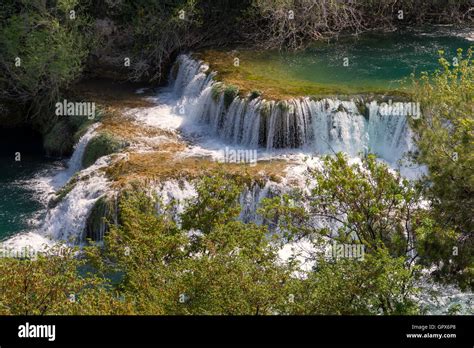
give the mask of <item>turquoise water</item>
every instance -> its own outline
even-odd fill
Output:
[[[44,202],[40,201],[37,191],[30,182],[37,174],[46,170],[52,167],[53,163],[50,159],[46,158],[41,149],[41,142],[31,133],[26,130],[2,130],[0,136],[0,240],[19,232],[27,230],[31,227],[30,223],[32,219],[36,219],[41,217],[41,213],[45,208]],[[15,152],[21,152],[21,161],[15,161]]]
[[[456,54],[457,49],[462,48],[465,52],[474,43],[452,32],[431,29],[430,31],[414,32],[366,33],[358,37],[342,37],[329,43],[320,43],[301,51],[294,53],[286,52],[266,52],[259,54],[257,60],[266,62],[270,66],[290,78],[319,84],[343,86],[361,91],[366,88],[396,89],[412,73],[418,74],[423,71],[433,71],[438,68],[439,50],[444,50],[447,59],[451,61]]]
[[[472,43],[462,37],[437,31],[413,33],[376,33],[366,34],[358,38],[346,37],[330,43],[321,43],[296,53],[266,52],[253,55],[253,59],[259,63],[256,67],[259,74],[275,80],[275,71],[280,71],[282,75],[297,80],[332,85],[343,85],[362,93],[366,87],[397,88],[402,80],[412,72],[431,71],[437,68],[438,50],[444,50],[448,58],[452,58],[459,47],[466,50]],[[45,210],[45,203],[39,199],[37,190],[31,183],[31,179],[56,165],[52,160],[46,158],[42,150],[42,142],[39,137],[24,130],[13,131],[0,129],[0,202],[0,240],[22,231],[31,229],[31,220],[41,220]],[[20,162],[15,162],[15,154],[19,150],[23,158]],[[344,58],[348,58],[348,66],[344,66]]]

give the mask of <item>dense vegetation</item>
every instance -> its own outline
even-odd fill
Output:
[[[262,225],[238,221],[240,206],[237,198],[244,186],[229,175],[218,173],[196,182],[197,197],[189,201],[178,219],[173,218],[174,209],[141,190],[124,191],[120,204],[118,223],[111,225],[102,245],[92,245],[80,251],[58,248],[35,259],[0,258],[0,314],[414,314],[422,312],[416,301],[421,267],[433,268],[438,280],[453,282],[466,289],[474,289],[473,216],[474,162],[474,67],[470,52],[459,52],[456,63],[440,58],[441,70],[413,81],[416,98],[422,104],[423,116],[411,122],[419,151],[410,155],[417,164],[428,166],[428,175],[416,182],[408,182],[370,155],[353,165],[341,154],[324,159],[324,169],[311,171],[307,191],[296,190],[284,196],[266,200],[259,211],[266,223]],[[403,25],[469,20],[469,1],[296,1],[249,0],[237,3],[187,0],[130,2],[124,1],[23,1],[5,0],[0,11],[0,105],[4,111],[2,117],[18,113],[17,123],[26,122],[42,130],[51,153],[65,154],[72,145],[56,139],[77,132],[83,125],[56,119],[50,111],[57,99],[68,95],[68,86],[85,73],[108,74],[122,78],[160,82],[174,56],[181,50],[214,45],[229,45],[237,42],[268,47],[297,48],[312,40],[323,38],[346,31],[352,32]],[[360,245],[366,252],[361,260],[329,258],[323,250],[334,243]],[[91,142],[84,159],[86,166],[101,155],[123,146],[121,141],[104,136]],[[305,268],[299,258],[280,259],[279,250],[285,243],[306,241],[314,251],[305,256]],[[318,227],[310,223],[316,218],[323,218],[332,224]],[[130,67],[124,65],[124,58],[130,58]],[[397,17],[401,8],[405,19]],[[291,9],[294,19],[287,17]]]
[[[298,48],[303,46],[311,40],[318,40],[331,37],[344,32],[358,33],[369,30],[376,29],[392,30],[399,27],[432,23],[458,23],[469,19],[470,9],[469,1],[462,1],[451,0],[447,1],[399,0],[380,0],[346,1],[330,0],[324,1],[302,0],[254,0],[246,10],[245,22],[248,28],[244,35],[251,40],[266,48],[284,47]]]
[[[72,20],[70,10],[81,12],[82,8],[78,1],[59,1],[53,6],[48,6],[42,1],[7,1],[2,3],[0,22],[0,34],[2,39],[0,43],[0,101],[13,103],[30,108],[28,116],[35,119],[42,116],[41,112],[48,111],[47,107],[56,102],[61,92],[80,75],[85,58],[94,42],[86,38],[90,31],[90,22],[87,16],[80,14]]]
[[[417,92],[416,97],[423,106],[423,117],[413,122],[418,152],[412,155],[416,161],[427,166],[429,173],[423,180],[423,194],[431,203],[431,209],[423,219],[424,223],[423,234],[420,238],[424,244],[423,257],[433,261],[442,261],[439,272],[462,278],[461,285],[474,287],[474,215],[474,66],[472,49],[464,53],[460,49],[454,62],[448,62],[443,56],[444,52],[440,52],[440,70],[430,76],[426,74],[419,80],[415,82]]]
[[[128,313],[133,314],[376,314],[417,313],[417,307],[411,296],[415,293],[415,269],[404,262],[404,257],[391,257],[389,248],[379,239],[380,244],[360,261],[327,258],[317,253],[311,256],[308,261],[318,261],[308,272],[300,270],[297,260],[281,260],[278,256],[278,248],[290,238],[299,237],[276,233],[270,239],[267,227],[238,221],[240,206],[237,200],[241,187],[223,174],[218,173],[197,183],[198,197],[189,201],[178,225],[168,213],[156,214],[156,199],[138,191],[129,191],[121,202],[120,213],[120,225],[112,227],[105,239],[104,246],[89,246],[78,259],[70,251],[61,256],[42,256],[37,260],[4,259],[0,264],[0,301],[2,314],[17,314],[99,313],[106,314]],[[345,170],[347,164],[341,157],[334,170]],[[275,202],[264,209],[267,216],[273,214]],[[325,244],[321,239],[312,238],[315,246]],[[374,164],[381,172],[387,169]]]
[[[238,199],[243,184],[220,172],[204,178],[196,184],[197,196],[187,202],[184,212],[175,220],[173,205],[165,206],[156,198],[136,189],[124,192],[120,205],[119,225],[113,224],[102,245],[91,245],[78,254],[73,250],[57,248],[37,259],[0,259],[0,306],[2,314],[408,314],[423,312],[417,303],[419,264],[412,261],[417,252],[421,263],[431,264],[447,254],[442,248],[426,248],[426,242],[436,243],[450,237],[450,231],[436,229],[437,239],[431,239],[425,217],[432,213],[429,208],[416,206],[420,188],[404,180],[370,155],[359,164],[349,164],[343,154],[325,158],[325,169],[313,171],[310,178],[315,187],[305,194],[297,190],[285,196],[266,200],[259,211],[268,223],[261,226],[239,221],[240,206]],[[304,264],[313,266],[303,267],[300,258],[280,258],[278,252],[286,242],[309,241],[311,253],[304,255]],[[333,243],[362,245],[365,251],[361,259],[341,258],[328,255],[327,250]],[[316,228],[310,223],[315,216],[337,221],[337,234],[327,227]],[[157,204],[162,213],[157,215]]]
[[[472,10],[469,0],[455,1],[366,0],[362,1],[264,0],[226,1],[197,0],[135,1],[41,0],[4,0],[0,12],[0,97],[2,126],[26,122],[45,134],[50,133],[53,138],[65,132],[72,135],[78,128],[61,119],[60,126],[56,125],[57,118],[52,111],[52,106],[67,95],[69,86],[83,76],[93,75],[128,80],[162,82],[174,58],[180,51],[206,47],[248,45],[287,49],[299,48],[313,41],[345,33],[357,33],[373,29],[385,29],[430,23],[457,23],[471,20]],[[71,145],[51,138],[46,146],[49,152],[62,154],[73,149]]]

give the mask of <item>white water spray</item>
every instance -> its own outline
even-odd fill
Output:
[[[214,74],[208,72],[209,67],[185,55],[180,55],[177,61],[177,78],[172,82],[175,95],[180,100],[178,104],[186,114],[182,129],[186,131],[200,125],[207,131],[210,136],[219,138],[227,144],[268,150],[283,149],[297,149],[319,155],[342,151],[353,157],[371,152],[390,163],[395,163],[406,152],[412,150],[411,132],[407,120],[409,115],[386,112],[376,102],[366,103],[357,100],[343,101],[336,99],[313,100],[307,97],[278,102],[263,100],[237,97],[226,107],[223,92],[219,90],[220,86],[212,78]]]

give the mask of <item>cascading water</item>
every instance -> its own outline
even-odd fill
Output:
[[[257,211],[263,199],[279,195],[290,187],[297,186],[307,191],[306,177],[307,169],[321,166],[318,158],[310,156],[309,163],[302,159],[306,154],[317,155],[342,151],[353,157],[373,151],[381,158],[392,164],[413,147],[408,122],[409,113],[385,109],[375,101],[367,104],[360,100],[343,101],[336,99],[315,100],[305,97],[277,102],[254,98],[233,97],[229,102],[225,95],[225,86],[213,79],[215,74],[209,71],[209,66],[182,54],[178,59],[169,88],[163,89],[156,99],[160,104],[154,107],[135,110],[130,114],[137,122],[169,131],[181,130],[185,133],[197,130],[232,145],[254,149],[266,150],[270,157],[277,153],[276,149],[289,149],[296,150],[292,157],[298,164],[288,168],[281,183],[268,180],[263,184],[255,183],[244,189],[239,198],[241,209],[239,220],[245,223],[264,223]],[[88,169],[80,170],[83,155],[88,142],[95,136],[96,124],[90,128],[78,143],[66,169],[53,176],[39,180],[48,199],[69,181],[71,187],[62,200],[49,210],[39,228],[28,233],[18,235],[3,243],[4,248],[19,249],[27,245],[41,251],[43,245],[50,246],[59,241],[79,243],[87,236],[100,241],[106,231],[106,224],[102,222],[90,228],[88,221],[94,206],[101,197],[108,197],[112,191],[109,182],[101,170],[110,164],[110,156],[103,157]],[[183,178],[182,180],[167,180],[153,184],[149,188],[160,196],[164,205],[172,203],[171,213],[177,222],[187,200],[196,196],[196,191],[193,183]],[[311,244],[304,240],[284,245],[279,254],[283,260],[298,255],[304,269],[309,270],[312,266],[304,255],[309,255],[313,252]],[[214,156],[211,150],[199,146],[189,146],[182,152]],[[319,219],[307,223],[323,227],[330,223]],[[113,206],[103,210],[111,209],[116,221],[118,210],[116,199]],[[154,141],[167,141],[166,136],[161,136]],[[140,150],[144,144],[135,144],[135,150]],[[159,213],[163,212],[163,205],[156,207]],[[269,226],[271,231],[277,231],[277,227]]]
[[[239,218],[242,222],[247,223],[253,222],[257,224],[262,224],[263,220],[262,216],[258,214],[258,209],[261,203],[264,198],[271,198],[275,196],[282,191],[282,188],[277,184],[268,180],[263,187],[259,184],[255,184],[250,187],[245,187],[243,191],[240,196],[239,200],[241,207],[241,212]]]
[[[57,190],[66,184],[72,177],[75,174],[82,168],[82,158],[87,145],[92,138],[96,135],[96,130],[101,124],[97,123],[90,126],[85,133],[79,140],[75,146],[74,151],[71,157],[67,163],[67,168],[58,172],[57,174],[52,177],[46,178],[42,178],[51,188],[53,192]]]
[[[45,220],[41,233],[42,234],[49,237],[54,240],[61,240],[73,243],[81,241],[88,214],[94,204],[106,191],[108,187],[108,181],[103,173],[97,172],[101,167],[105,167],[108,163],[105,157],[99,160],[92,166],[80,172],[75,180],[74,186],[61,202],[49,211]]]
[[[337,99],[314,100],[306,97],[277,102],[264,100],[260,98],[247,98],[235,97],[227,106],[222,84],[213,80],[214,73],[208,73],[209,67],[185,55],[178,56],[176,79],[172,82],[175,95],[180,99],[178,104],[186,115],[184,127],[197,124],[207,125],[210,136],[215,136],[230,144],[252,148],[263,148],[267,150],[282,149],[301,149],[318,155],[341,151],[353,156],[373,152],[386,161],[393,163],[402,157],[403,153],[412,149],[411,135],[407,120],[410,115],[408,111],[395,108],[388,112],[375,102],[367,103],[360,101],[341,101]],[[362,106],[364,110],[360,111],[357,105]]]
[[[164,208],[172,203],[171,212],[174,219],[179,222],[179,215],[184,211],[187,200],[194,198],[197,194],[195,186],[192,182],[185,180],[169,180],[162,183],[156,184],[154,189],[161,201],[161,203],[158,208],[158,213],[164,213]],[[271,197],[282,190],[279,184],[268,180],[263,186],[256,183],[245,187],[243,191],[240,195],[239,200],[241,207],[241,212],[239,218],[244,223],[254,222],[258,224],[262,223],[262,218],[257,214],[257,210],[262,200],[262,199]]]
[[[215,73],[209,72],[208,66],[186,55],[180,55],[177,61],[170,86],[163,95],[172,95],[163,106],[147,109],[144,121],[137,115],[137,121],[154,124],[155,113],[160,114],[158,126],[169,118],[176,119],[176,126],[185,131],[197,125],[205,125],[198,130],[204,130],[229,144],[255,149],[298,149],[315,155],[342,151],[354,157],[362,153],[373,152],[389,162],[394,162],[411,147],[409,129],[405,115],[382,114],[376,102],[367,104],[364,115],[358,110],[357,101],[342,101],[335,99],[313,100],[307,97],[277,102],[264,100],[260,98],[246,98],[236,97],[229,101],[225,96],[225,86],[214,80]],[[88,142],[95,134],[97,124],[91,127],[79,141],[66,169],[55,175],[40,180],[44,195],[49,198],[69,181],[78,172],[74,185],[61,201],[47,212],[44,222],[36,232],[36,237],[77,242],[83,239],[84,230],[87,218],[94,203],[108,191],[107,179],[96,170],[107,165],[105,158],[86,170],[80,171],[83,154]],[[242,210],[240,219],[245,222],[262,222],[256,212],[261,199],[270,195],[269,183],[263,187],[254,186],[245,190],[240,199]],[[177,186],[170,183],[161,189],[169,198],[178,195],[178,202],[186,195],[178,193]],[[188,197],[190,193],[189,186],[185,191]],[[176,213],[181,212],[178,206]]]
[[[46,212],[43,222],[35,230],[17,235],[2,243],[3,248],[18,250],[28,247],[38,251],[49,247],[57,241],[62,241],[76,243],[81,240],[87,216],[93,204],[107,190],[108,182],[102,173],[98,170],[108,165],[108,161],[106,157],[99,159],[93,166],[81,171],[83,154],[88,143],[95,135],[98,124],[93,124],[80,139],[76,145],[72,156],[68,162],[66,169],[62,169],[54,175],[34,179],[32,184],[37,187],[39,193],[43,200],[47,201],[54,197],[65,184],[69,183],[72,187],[62,200]]]

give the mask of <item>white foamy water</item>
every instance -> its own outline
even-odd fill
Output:
[[[67,194],[54,208],[50,208],[46,212],[36,214],[43,220],[31,222],[35,229],[14,236],[2,243],[2,247],[14,250],[20,250],[27,247],[37,251],[43,251],[60,241],[71,243],[75,243],[81,238],[88,212],[97,199],[106,191],[108,183],[104,175],[98,170],[108,165],[107,158],[101,158],[93,166],[81,171],[83,154],[88,143],[96,134],[96,129],[101,124],[93,124],[80,139],[76,145],[72,157],[68,160],[66,169],[60,169],[48,173],[44,176],[38,176],[30,181],[38,194],[38,198],[46,204],[63,187],[72,179],[78,181]]]
[[[108,191],[109,183],[101,169],[106,167],[109,163],[109,157],[102,157],[93,165],[77,174],[74,186],[68,194],[53,208],[49,210],[40,233],[54,240],[60,240],[75,244],[81,241],[87,217],[90,210],[96,201]]]
[[[163,88],[163,89],[158,96],[147,98],[148,100],[157,104],[156,106],[144,108],[133,109],[129,110],[126,114],[135,118],[137,122],[150,126],[166,130],[175,130],[179,129],[183,121],[183,116],[174,112],[176,101],[176,97],[169,88]]]
[[[299,187],[307,191],[308,169],[321,167],[320,155],[341,151],[350,155],[350,163],[361,163],[358,156],[375,151],[380,159],[393,168],[399,168],[407,177],[415,177],[424,169],[399,167],[397,162],[405,152],[413,148],[406,115],[392,114],[375,102],[367,103],[364,116],[359,112],[356,100],[346,101],[327,99],[317,101],[306,98],[293,99],[282,103],[268,102],[259,98],[250,100],[237,97],[226,108],[223,95],[211,91],[216,84],[208,66],[185,55],[180,55],[177,60],[177,75],[170,82],[170,86],[164,89],[152,100],[159,105],[149,108],[134,109],[129,112],[139,122],[147,125],[180,133],[190,144],[184,151],[177,153],[177,157],[206,157],[218,161],[223,159],[223,149],[227,146],[237,149],[257,149],[257,160],[283,159],[289,163],[282,183],[268,182],[262,187],[257,185],[247,188],[240,197],[242,212],[240,217],[241,221],[261,223],[261,219],[256,212],[262,199],[283,193],[290,187]],[[176,198],[179,212],[184,197],[190,197],[193,191],[170,181],[160,188],[160,195],[166,199]],[[327,222],[313,221],[317,225]]]
[[[36,177],[29,181],[29,184],[33,186],[41,201],[47,203],[54,193],[66,184],[71,178],[75,174],[82,168],[82,158],[86,147],[88,143],[96,134],[96,129],[100,126],[100,122],[90,126],[84,135],[79,139],[78,143],[74,146],[74,150],[72,156],[67,162],[65,168],[59,168],[53,171],[49,171],[45,173],[39,173]]]
[[[67,164],[67,169],[59,172],[54,176],[50,179],[49,183],[54,190],[56,190],[65,185],[73,175],[79,171],[82,167],[82,158],[86,147],[89,141],[94,137],[96,133],[96,129],[100,126],[100,123],[95,123],[89,127],[85,134],[83,135],[75,146],[74,151],[72,156],[69,160]]]
[[[421,290],[419,294],[414,298],[422,305],[422,309],[431,315],[444,315],[449,314],[472,315],[474,314],[474,293],[470,291],[463,292],[460,288],[455,285],[449,284],[439,284],[430,279],[429,273],[434,270],[425,269],[423,274],[417,285]],[[452,312],[455,308],[457,312]]]
[[[304,97],[276,103],[259,98],[251,99],[237,97],[226,107],[223,93],[212,92],[219,83],[212,79],[214,74],[208,72],[209,67],[185,55],[180,55],[177,60],[178,70],[176,79],[171,82],[177,103],[173,111],[180,110],[185,116],[180,126],[182,132],[200,140],[199,144],[211,145],[216,144],[222,148],[222,144],[273,152],[278,156],[279,152],[307,153],[316,155],[329,154],[341,151],[353,157],[359,156],[371,152],[392,165],[396,165],[397,161],[401,159],[404,153],[413,149],[412,136],[407,120],[412,110],[402,110],[394,108],[385,109],[374,101],[367,103],[361,100],[342,101],[335,99],[314,100]],[[363,105],[366,114],[362,115],[357,105]]]
[[[169,87],[163,88],[157,96],[149,98],[157,104],[153,107],[133,109],[127,112],[140,124],[181,134],[190,143],[185,150],[176,156],[203,156],[222,161],[224,147],[230,145],[235,149],[257,149],[257,159],[285,159],[289,164],[283,183],[269,182],[261,187],[257,185],[247,188],[240,197],[242,212],[240,218],[244,221],[262,223],[256,212],[262,199],[283,192],[287,187],[294,186],[305,187],[307,168],[320,164],[317,155],[342,151],[356,159],[358,155],[373,151],[383,160],[393,166],[403,153],[412,148],[411,137],[406,118],[402,115],[382,115],[376,101],[366,105],[366,115],[361,115],[355,101],[345,101],[326,99],[317,101],[306,98],[299,98],[280,103],[270,102],[257,98],[252,100],[237,97],[226,107],[222,93],[212,93],[216,83],[208,66],[185,55],[180,55],[177,60],[178,67],[176,78],[171,80]],[[56,206],[48,210],[44,218],[35,230],[14,238],[15,243],[23,245],[29,243],[37,244],[44,239],[78,242],[81,238],[86,219],[94,202],[109,190],[107,180],[99,170],[107,165],[107,157],[87,169],[81,171],[82,158],[85,148],[99,125],[95,124],[85,134],[77,144],[66,169],[33,181],[46,202],[72,178],[75,182],[71,189]],[[178,202],[177,214],[185,197],[192,196],[193,190],[185,184],[170,182],[159,188],[164,200],[173,199]],[[143,144],[134,144],[133,151],[149,151],[148,145],[168,141],[166,136],[144,137]]]
[[[277,103],[259,98],[251,99],[237,97],[226,108],[223,93],[212,93],[218,83],[213,80],[215,74],[209,71],[209,67],[187,55],[180,55],[177,60],[177,70],[176,77],[171,79],[169,87],[163,88],[156,97],[150,99],[159,105],[151,108],[134,109],[129,112],[137,121],[146,125],[180,133],[189,144],[186,150],[176,155],[184,157],[207,157],[217,160],[222,160],[224,147],[228,146],[236,150],[246,149],[257,150],[258,159],[284,159],[299,162],[302,155],[317,156],[335,153],[341,151],[355,158],[370,152],[374,153],[383,161],[393,168],[399,169],[404,176],[414,178],[425,172],[425,168],[411,168],[399,162],[405,153],[414,149],[412,134],[407,121],[409,114],[386,108],[374,101],[368,103],[361,100],[342,101],[335,99],[314,100],[304,97]],[[364,105],[365,115],[361,114],[357,105]]]
[[[183,54],[177,59],[178,69],[175,79],[155,97],[149,98],[157,104],[152,107],[132,109],[126,115],[134,117],[137,123],[176,133],[178,139],[187,141],[187,149],[175,155],[183,157],[208,157],[215,160],[221,160],[225,146],[230,146],[234,149],[257,149],[258,160],[282,159],[289,161],[280,183],[268,181],[262,185],[256,184],[245,188],[239,198],[242,209],[239,219],[244,222],[264,223],[256,212],[263,199],[280,195],[291,187],[299,187],[306,192],[312,188],[307,184],[308,170],[323,166],[319,156],[340,151],[349,154],[351,163],[360,163],[359,156],[371,151],[393,168],[398,168],[397,162],[405,152],[414,149],[406,116],[381,112],[381,106],[374,102],[366,104],[365,112],[359,111],[361,101],[354,100],[346,101],[334,99],[313,100],[303,97],[279,103],[258,98],[252,99],[236,97],[227,107],[222,93],[213,93],[216,83],[208,66]],[[112,159],[106,155],[89,168],[81,170],[82,157],[86,146],[95,134],[97,124],[89,129],[76,146],[67,168],[54,174],[37,178],[32,182],[46,202],[73,177],[75,183],[71,189],[57,205],[49,209],[33,231],[15,236],[2,244],[7,248],[18,249],[28,246],[40,250],[59,241],[65,241],[73,244],[81,242],[87,217],[96,201],[111,190],[110,185],[102,171]],[[186,201],[196,196],[195,184],[186,180],[171,180],[151,185],[150,189],[160,196],[164,204],[175,203],[172,213],[177,220],[183,211]],[[309,260],[314,251],[309,241],[302,241],[285,244],[278,254],[283,261],[293,256],[300,260],[302,271],[309,271],[313,265]],[[167,136],[144,137],[130,148],[134,151],[149,151],[151,145],[169,141]],[[425,169],[400,167],[402,174],[414,178]],[[309,221],[318,227],[328,221]],[[126,158],[124,153],[117,160]]]

